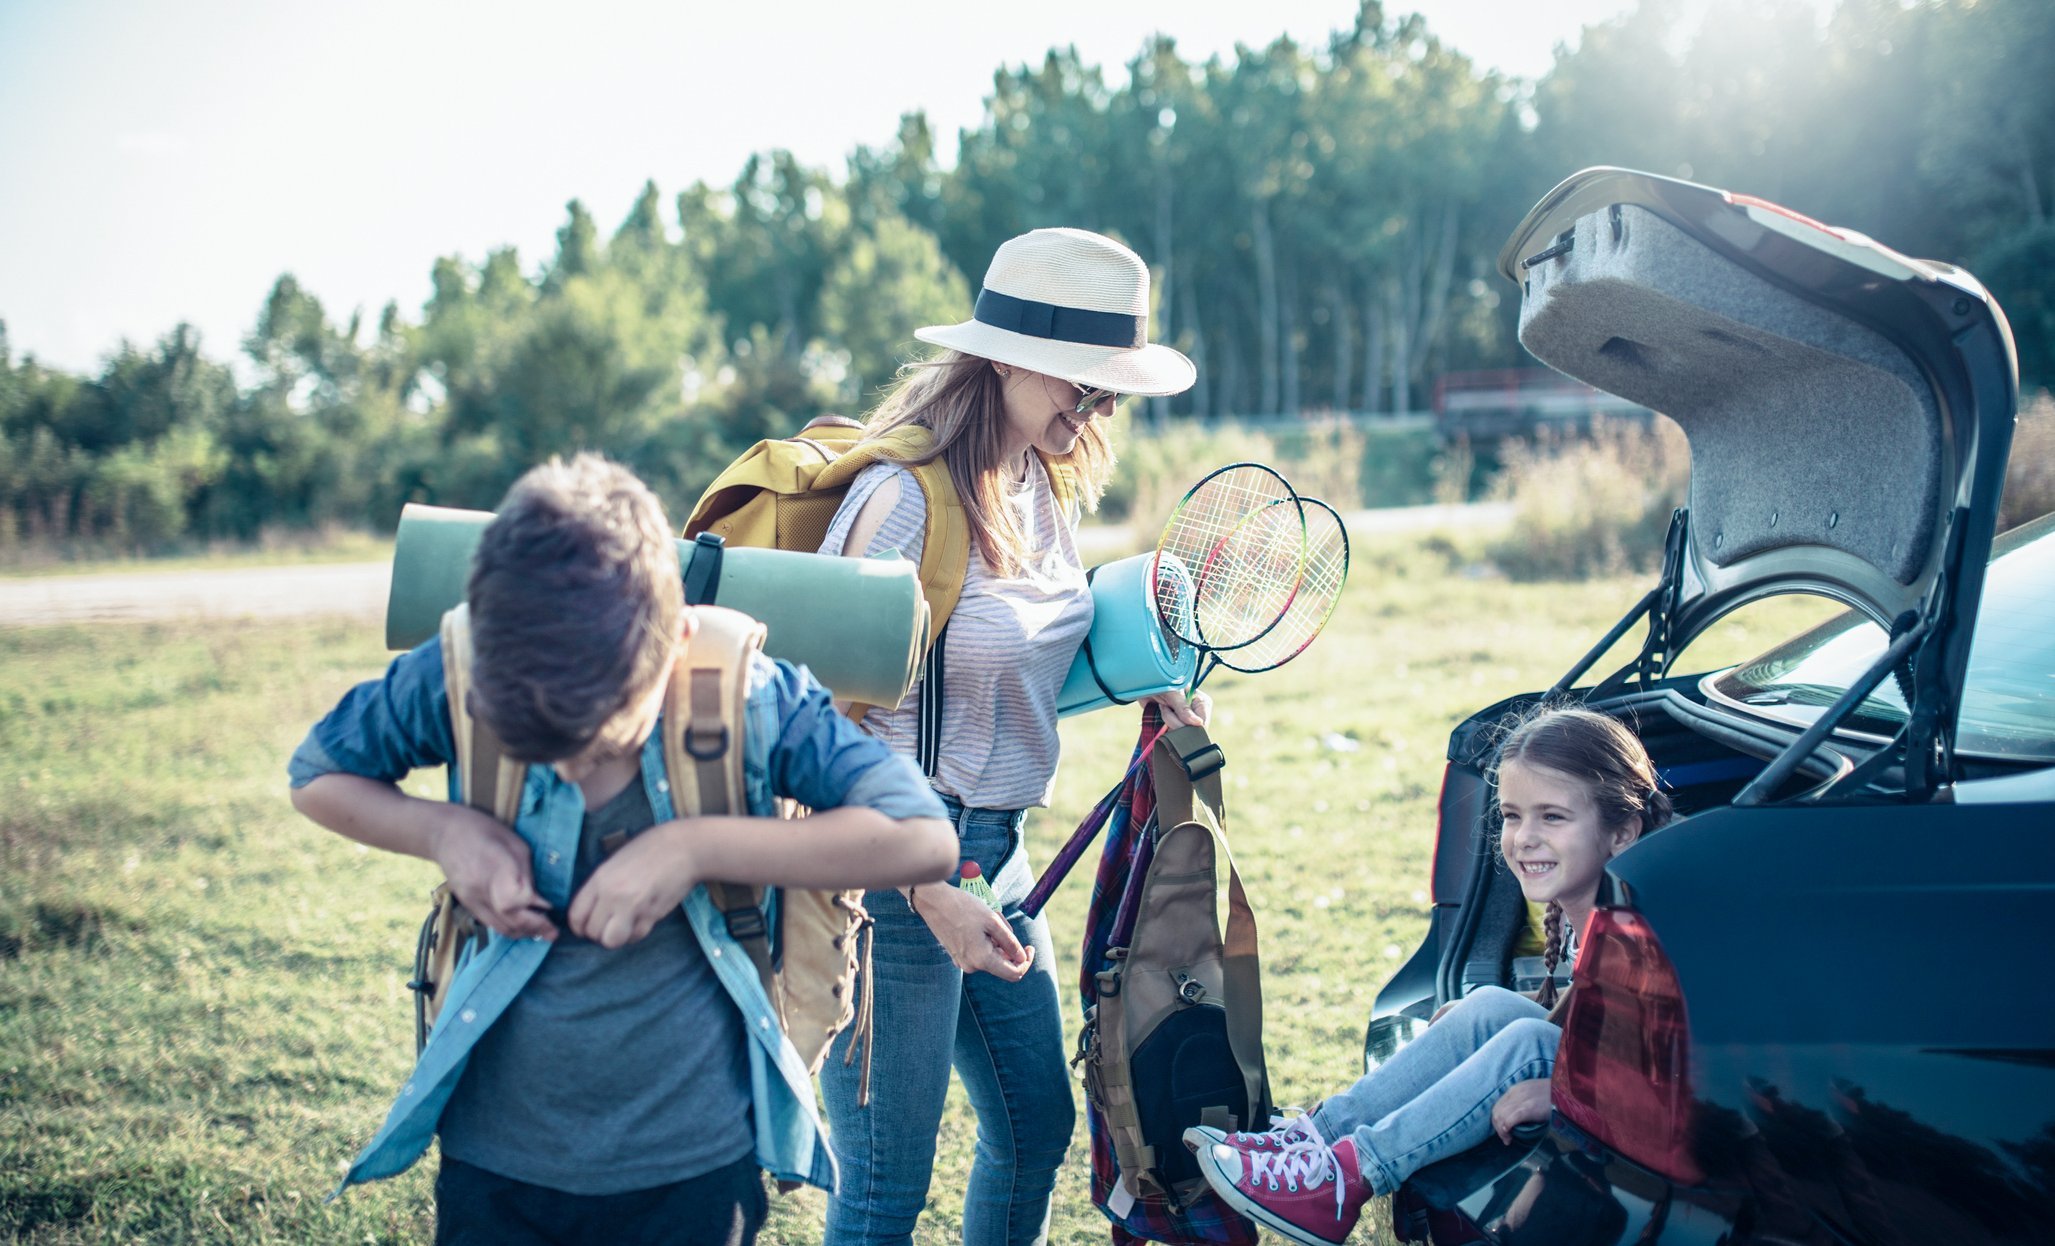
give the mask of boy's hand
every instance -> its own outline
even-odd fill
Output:
[[[956,887],[940,884],[921,887],[915,901],[916,910],[959,969],[966,973],[985,972],[1009,982],[1021,980],[1030,969],[1034,950],[1019,943],[1009,923],[983,901]]]
[[[688,892],[700,881],[689,845],[689,821],[675,820],[638,833],[594,870],[573,900],[567,915],[571,931],[612,950],[643,939],[663,917],[676,910]]]
[[[433,859],[441,866],[455,896],[482,924],[508,937],[553,940],[558,931],[547,915],[547,906],[533,888],[529,845],[508,827],[481,811],[452,803],[436,828],[433,844]]]
[[[1509,1145],[1513,1142],[1512,1132],[1518,1125],[1547,1121],[1550,1115],[1551,1103],[1550,1095],[1551,1083],[1549,1078],[1537,1078],[1514,1083],[1494,1104],[1491,1114],[1491,1125],[1501,1141]]]

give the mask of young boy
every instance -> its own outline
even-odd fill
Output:
[[[497,935],[448,988],[442,1019],[379,1133],[352,1164],[342,1186],[403,1172],[441,1135],[437,1188],[437,1243],[751,1242],[766,1213],[760,1170],[830,1188],[834,1179],[807,1071],[781,1030],[752,964],[699,884],[706,879],[807,888],[882,888],[943,879],[957,864],[956,834],[916,769],[833,711],[828,693],[803,670],[760,656],[751,669],[743,745],[749,816],[674,818],[655,725],[674,658],[695,633],[694,611],[684,606],[671,531],[654,496],[629,472],[594,455],[534,468],[513,487],[480,542],[468,589],[474,652],[470,709],[529,770],[514,827],[458,803],[410,798],[394,785],[413,768],[449,764],[454,753],[439,639],[397,658],[382,679],[358,685],[310,733],[289,763],[295,808],[354,841],[436,861],[460,901]],[[818,812],[788,821],[773,816],[773,798],[786,796]],[[606,856],[600,841],[624,831],[628,840]]]

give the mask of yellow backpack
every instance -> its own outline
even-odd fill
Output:
[[[869,1007],[857,1014],[854,986],[861,962],[867,960],[869,919],[857,890],[822,891],[779,888],[767,921],[765,888],[708,881],[707,887],[727,926],[754,964],[785,1031],[810,1072],[818,1072],[836,1035],[854,1021],[857,1033],[848,1056],[864,1045],[865,1067],[860,1099],[868,1100]],[[736,610],[702,606],[693,639],[678,659],[664,701],[662,754],[675,812],[681,816],[746,812],[742,748],[750,662],[762,645],[764,625]],[[466,712],[471,653],[468,605],[459,605],[443,617],[441,636],[461,795],[465,802],[511,825],[517,812],[527,766],[509,758],[489,728]],[[444,989],[488,936],[443,884],[435,888],[417,947],[415,974],[417,1049],[424,1044],[442,1005]]]
[[[904,426],[872,438],[856,420],[830,416],[813,420],[794,438],[760,441],[725,469],[695,504],[683,531],[687,540],[711,531],[730,545],[817,552],[850,485],[863,469],[881,460],[907,464],[926,499],[926,521],[920,572],[922,590],[930,609],[932,637],[939,634],[960,595],[967,569],[971,535],[961,500],[945,463],[936,454],[931,432],[922,426]],[[1065,463],[1044,457],[1060,510],[1075,512],[1077,491],[1074,473]]]

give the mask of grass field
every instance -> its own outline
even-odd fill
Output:
[[[389,560],[393,538],[350,529],[332,529],[303,532],[282,531],[249,544],[224,542],[146,556],[100,553],[71,546],[28,545],[0,550],[0,578],[111,574],[134,571],[167,572]]]
[[[351,683],[376,674],[386,659],[370,626],[310,622],[134,626],[0,632],[0,1238],[30,1242],[416,1242],[430,1237],[429,1165],[324,1205],[344,1163],[375,1129],[411,1058],[411,1006],[403,983],[432,868],[370,852],[298,820],[286,801],[283,760],[308,725]],[[1295,664],[1265,677],[1218,676],[1216,734],[1229,756],[1229,830],[1263,930],[1268,1058],[1280,1100],[1305,1102],[1351,1079],[1371,998],[1423,933],[1434,801],[1448,729],[1465,713],[1510,693],[1545,686],[1642,591],[1640,582],[1512,584],[1465,569],[1443,542],[1360,551],[1347,598],[1326,636]],[[1133,746],[1133,714],[1112,710],[1068,722],[1056,808],[1031,822],[1032,856],[1042,862],[1117,772]],[[921,1241],[955,1241],[975,1122],[953,1094]],[[1699,648],[1700,666],[1744,656],[1820,612],[1816,603],[1769,603],[1737,618]],[[1083,1128],[1058,1186],[1052,1241],[1103,1242],[1105,1224],[1089,1204]],[[1091,856],[1050,908],[1065,983],[1072,983]],[[817,1242],[823,1201],[812,1193],[777,1200],[766,1242]],[[1389,1241],[1376,1207],[1356,1241]],[[440,792],[440,774],[418,774],[408,790]]]

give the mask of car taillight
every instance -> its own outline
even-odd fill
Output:
[[[1678,1182],[1697,1185],[1703,1177],[1691,1147],[1692,1097],[1689,1074],[1689,1043],[1684,1002],[1675,970],[1643,917],[1629,909],[1595,909],[1588,930],[1582,935],[1571,996],[1553,1074],[1551,1094],[1555,1109],[1572,1125],[1624,1157]]]
[[[1727,192],[1724,197],[1729,203],[1745,208],[1754,208],[1780,216],[1838,239],[1845,239],[1845,232],[1837,227],[1831,226],[1791,209],[1756,196]]]

